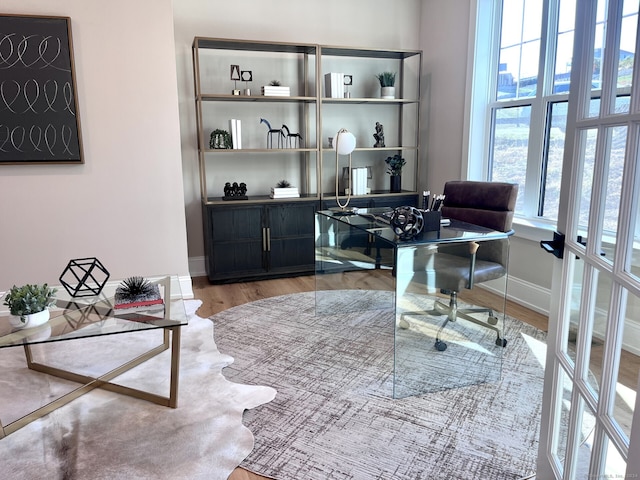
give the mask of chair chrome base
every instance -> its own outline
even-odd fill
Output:
[[[493,310],[488,308],[469,308],[459,309],[457,303],[457,292],[449,291],[450,300],[448,305],[440,300],[436,300],[431,310],[424,311],[402,312],[400,319],[400,328],[407,328],[408,325],[403,316],[441,316],[446,315],[446,318],[438,330],[434,347],[439,351],[445,351],[448,345],[440,339],[440,335],[449,322],[455,322],[459,319],[463,319],[470,322],[496,332],[496,345],[506,347],[508,341],[502,337],[502,331],[497,325],[499,320],[494,314]],[[486,322],[470,315],[478,313],[488,313],[488,318]]]

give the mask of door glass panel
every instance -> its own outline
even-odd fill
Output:
[[[622,347],[618,367],[618,375],[614,383],[616,391],[613,406],[613,419],[629,439],[632,419],[636,400],[637,382],[640,371],[640,357],[629,350],[637,346],[637,341],[634,337],[634,328],[637,323],[636,319],[640,318],[640,299],[636,296],[627,291],[627,298],[622,338]]]
[[[601,241],[601,250],[605,255],[605,259],[612,264],[615,253],[616,241],[616,232],[617,232],[622,182],[627,135],[627,127],[623,126],[609,128],[607,132],[609,141],[605,161],[607,165],[607,172],[604,188],[604,210]]]
[[[591,324],[591,333],[590,342],[585,346],[584,351],[585,357],[588,361],[589,368],[586,380],[596,394],[598,394],[602,383],[605,335],[609,314],[611,295],[611,284],[609,278],[604,275],[599,275],[599,271],[594,269],[593,279],[593,283],[595,290],[595,295],[590,295],[590,301],[593,297],[595,301],[590,310],[592,314],[589,320]]]
[[[634,63],[635,51],[636,33],[638,18],[638,0],[625,0],[623,7],[623,15],[621,25],[620,50],[618,59],[617,80],[616,84],[618,89],[626,89],[632,86],[632,75]],[[615,113],[625,113],[629,111],[629,104],[628,97],[617,95],[615,105]]]
[[[569,422],[572,406],[572,397],[573,385],[571,380],[568,375],[561,366],[559,369],[559,393],[558,397],[560,402],[558,405],[559,410],[557,413],[559,418],[559,422],[554,422],[551,426],[553,433],[553,440],[551,453],[555,456],[557,461],[564,467],[564,462],[567,449],[567,445],[569,428]]]
[[[625,259],[624,270],[632,275],[636,281],[640,281],[640,208],[635,207],[635,214],[632,214],[629,219],[629,245],[627,249],[628,254],[628,258]],[[640,172],[636,171],[635,186],[633,190],[635,192],[640,191]],[[640,165],[640,159],[637,155],[635,161],[636,165]],[[634,200],[637,202],[640,200],[636,199]],[[635,317],[640,319],[640,316]]]
[[[577,459],[575,465],[573,478],[577,480],[587,480],[594,477],[590,476],[589,471],[590,458],[593,450],[593,445],[595,433],[595,416],[592,410],[581,401],[585,407],[582,413],[582,417],[578,423],[580,426],[576,439]]]
[[[593,180],[594,164],[597,135],[597,130],[591,129],[581,131],[582,139],[582,146],[580,154],[581,156],[582,176],[581,181],[578,186],[578,224],[581,230],[585,232],[589,221],[589,217],[591,202],[591,197]]]
[[[531,106],[517,107],[502,108],[495,111],[495,128],[491,154],[492,164],[490,169],[491,175],[490,180],[517,183],[519,187],[516,205],[516,212],[524,207],[524,196],[527,165],[527,159]]]
[[[576,343],[581,329],[580,320],[581,299],[583,282],[584,263],[580,258],[576,258],[574,262],[573,271],[573,275],[571,283],[570,306],[570,321],[566,341],[566,352],[575,366],[576,358]]]
[[[625,473],[626,471],[626,463],[624,459],[613,443],[610,441],[609,437],[604,436],[604,441],[605,463],[604,474],[601,478],[609,478],[613,479],[618,478],[622,479],[629,478]]]
[[[600,90],[602,86],[602,58],[605,46],[605,28],[606,8],[607,2],[604,0],[599,0],[597,3],[597,13],[593,51],[592,85],[591,85],[592,95]],[[599,112],[592,109],[590,109],[588,113],[589,118],[597,116]]]

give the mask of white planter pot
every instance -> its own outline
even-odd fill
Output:
[[[381,98],[386,99],[394,99],[395,97],[395,87],[381,87]]]
[[[50,317],[50,313],[48,309],[43,310],[43,311],[28,315],[24,316],[24,320],[19,316],[10,316],[10,322],[13,327],[18,328],[29,328],[39,326],[44,324],[48,321]]]

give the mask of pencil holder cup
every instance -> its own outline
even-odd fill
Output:
[[[442,216],[441,211],[424,211],[423,214],[424,223],[423,230],[426,231],[440,231],[440,224]]]

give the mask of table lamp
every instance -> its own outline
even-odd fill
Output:
[[[354,135],[342,127],[337,133],[334,139],[333,146],[336,153],[335,186],[336,202],[338,206],[329,209],[333,211],[345,213],[351,213],[355,212],[355,208],[347,209],[351,196],[351,190],[350,188],[346,196],[346,202],[342,204],[339,197],[339,159],[340,155],[349,155],[348,165],[348,169],[350,176],[352,169],[352,161],[351,154],[354,150],[356,146],[356,139]]]

